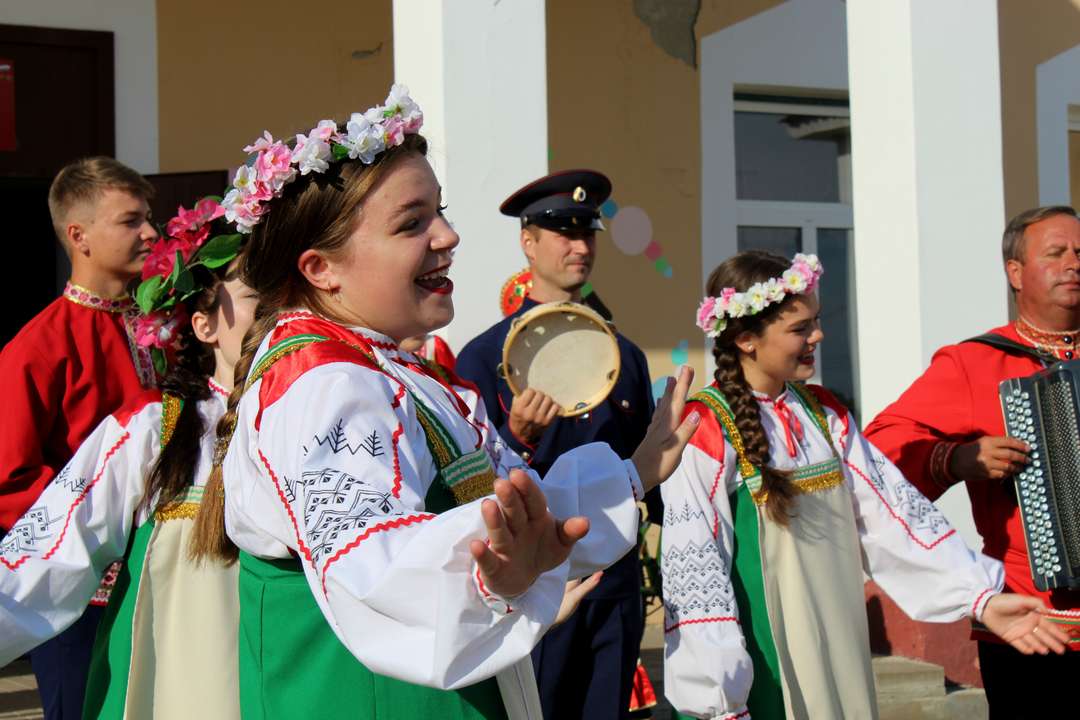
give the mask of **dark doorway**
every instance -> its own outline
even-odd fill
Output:
[[[80,157],[115,154],[114,61],[112,32],[76,31],[0,24],[0,217],[4,217],[4,264],[7,269],[0,287],[0,299],[6,311],[0,325],[0,343],[6,343],[22,326],[58,295],[69,272],[68,261],[55,238],[47,208],[47,191],[52,178],[62,166]]]
[[[174,173],[147,175],[146,178],[155,186],[156,196],[151,204],[155,224],[162,230],[169,219],[175,216],[178,206],[182,205],[187,208],[191,208],[199,198],[209,195],[224,196],[229,174],[224,169],[216,171]]]

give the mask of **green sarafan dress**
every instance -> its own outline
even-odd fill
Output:
[[[555,617],[568,576],[582,576],[616,561],[636,541],[639,481],[633,468],[600,443],[573,452],[544,478],[543,487],[554,516],[586,515],[591,531],[562,566],[542,575],[527,591],[509,601],[487,590],[469,551],[470,542],[488,537],[479,508],[497,477],[528,466],[501,442],[473,388],[397,347],[390,338],[359,328],[346,328],[305,312],[284,313],[258,354],[239,407],[236,430],[224,466],[227,529],[240,549],[240,680],[243,717],[265,720],[305,717],[477,720],[542,720],[529,652]]]
[[[665,603],[665,694],[686,718],[877,718],[863,589],[865,570],[910,615],[918,620],[944,622],[981,614],[987,600],[1003,586],[1001,563],[971,552],[937,509],[878,451],[863,438],[847,410],[822,388],[791,383],[775,399],[756,393],[764,430],[770,445],[770,465],[789,472],[798,490],[788,524],[775,523],[765,511],[760,472],[747,461],[730,406],[714,384],[692,398],[687,409],[702,412],[703,420],[674,476],[662,486],[665,508],[662,563]]]

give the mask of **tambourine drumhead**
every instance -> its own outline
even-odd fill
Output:
[[[533,388],[553,398],[563,409],[562,416],[580,415],[599,405],[610,393],[617,381],[620,369],[620,358],[616,337],[603,318],[588,307],[570,302],[557,302],[538,305],[517,318],[508,335],[503,348],[503,372],[513,393],[518,395],[528,388]]]

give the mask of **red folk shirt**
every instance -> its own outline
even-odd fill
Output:
[[[0,434],[0,536],[8,530],[30,507],[58,471],[62,469],[88,435],[106,417],[155,381],[149,355],[133,344],[133,305],[130,300],[108,300],[70,283],[62,295],[36,316],[0,351],[0,399],[3,416],[3,430]]]
[[[928,369],[900,397],[873,420],[863,433],[902,470],[906,477],[931,499],[937,499],[952,482],[945,465],[955,444],[972,441],[982,436],[1005,436],[1004,421],[997,388],[1001,380],[1032,375],[1043,367],[1035,358],[1013,355],[980,343],[966,343],[944,347],[935,354]],[[1004,561],[1007,590],[1042,598],[1050,607],[1062,610],[1080,610],[1080,591],[1058,590],[1047,593],[1037,591],[1032,580],[1013,480],[967,480],[975,525],[984,539],[983,553]],[[1032,328],[1026,327],[1023,337],[1013,324],[990,331],[1026,346],[1034,346]],[[1057,343],[1057,348],[1039,342],[1039,346],[1050,349],[1063,360],[1075,357],[1076,337],[1070,337],[1068,344]]]

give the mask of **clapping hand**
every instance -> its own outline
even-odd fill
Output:
[[[680,371],[678,379],[668,378],[665,392],[657,406],[645,437],[634,452],[632,459],[646,492],[667,479],[678,466],[684,449],[700,422],[700,416],[694,411],[683,421],[682,417],[694,372],[692,368],[685,366]]]
[[[528,474],[520,470],[512,470],[508,479],[497,479],[494,488],[497,502],[489,499],[482,501],[481,511],[489,535],[488,541],[474,540],[470,543],[470,551],[478,565],[482,581],[489,590],[503,598],[510,599],[525,592],[541,574],[558,566],[569,556],[574,544],[588,533],[589,521],[581,516],[559,521],[549,512],[544,494]]]

